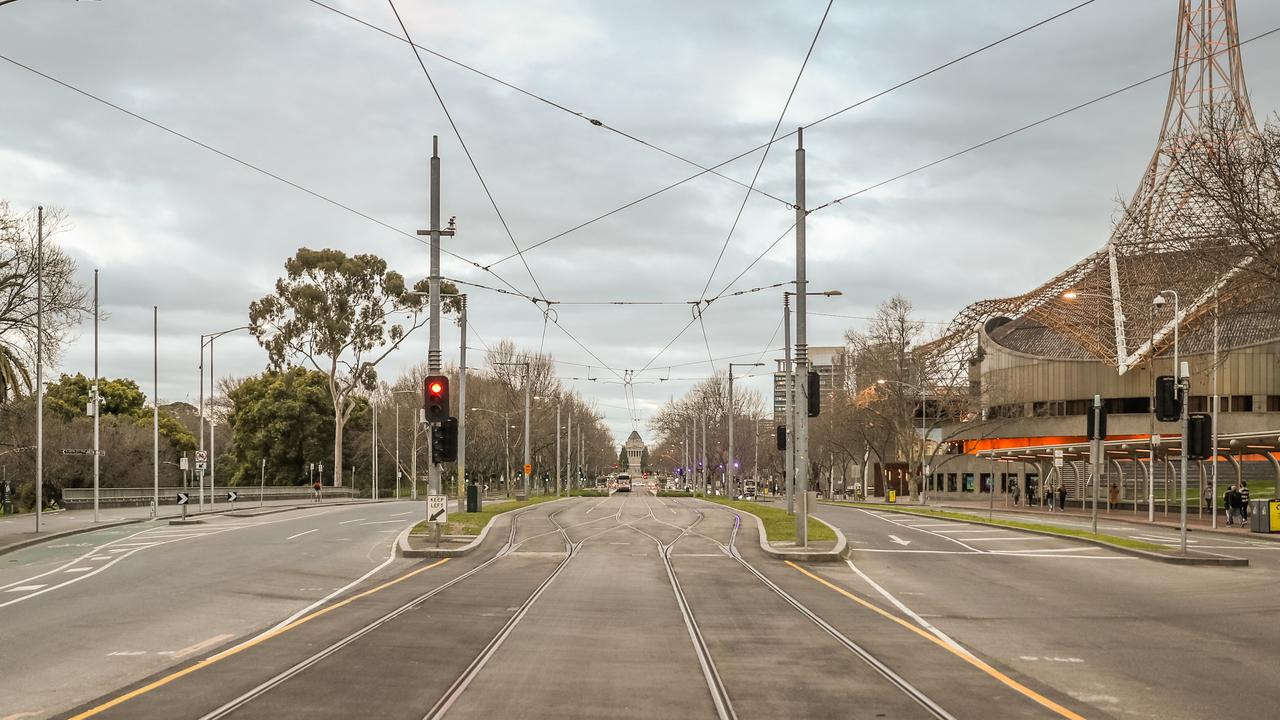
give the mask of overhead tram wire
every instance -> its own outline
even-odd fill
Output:
[[[0,54],[0,59],[73,92],[142,122],[170,135],[301,192],[337,208],[419,243],[426,244],[425,240],[342,202],[198,139],[147,117],[79,87],[5,55]],[[442,248],[442,252],[450,256],[489,274],[511,289],[512,294],[528,297],[496,272],[461,254]]]
[[[394,0],[387,0],[404,34],[404,38],[412,48],[415,58],[427,79],[434,94],[469,162],[505,232],[520,258],[535,288],[540,295],[545,295],[513,235],[507,222],[475,161],[430,73],[427,69],[421,55],[395,5]]]
[[[991,49],[1091,4],[1097,0],[1086,0],[1080,3],[932,68],[802,126],[805,130],[827,121],[894,91],[898,90],[981,53]],[[756,146],[709,167],[709,169],[684,178],[567,229],[524,248],[525,253],[563,237],[678,187],[707,173],[716,170],[765,148],[767,144]],[[791,137],[796,133],[792,131],[772,139],[771,143],[778,143]],[[515,253],[490,263],[489,268],[517,257]]]
[[[570,115],[668,156],[745,188],[747,184],[719,172],[715,169],[704,166],[697,162],[588,115],[507,81],[430,48],[418,44],[354,15],[350,14],[319,0],[307,0],[313,4],[351,20],[400,42],[408,42],[418,49],[440,59]],[[789,202],[757,188],[753,191],[790,207]]]
[[[765,144],[763,153],[752,177],[750,186],[744,196],[716,259],[700,294],[700,301],[704,298],[722,260],[751,195],[751,191],[756,183],[783,121],[809,61],[835,0],[828,0],[828,2],[788,94],[771,134],[769,142]],[[704,326],[703,334],[705,342],[706,335]]]
[[[811,214],[841,203],[845,201],[970,153],[1059,118],[1168,76],[1181,67],[1175,67],[1140,80],[1001,134],[873,184],[824,203],[810,210]],[[1236,47],[1280,33],[1280,27],[1276,27],[1240,42]],[[747,271],[770,253],[784,237],[786,233],[754,258],[748,266]],[[1227,47],[1213,54],[1228,52],[1231,48]],[[1201,61],[1197,60],[1183,65],[1185,67]],[[853,319],[867,319],[860,316],[849,316]],[[947,324],[937,321],[923,321],[930,323]],[[811,315],[822,314],[809,311]],[[732,283],[724,288],[731,288]]]

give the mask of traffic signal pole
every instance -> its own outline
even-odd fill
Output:
[[[433,136],[433,152],[430,162],[430,230],[429,323],[428,369],[430,374],[439,374],[441,367],[440,338],[440,161],[438,154],[438,136]],[[429,494],[439,494],[441,478],[440,467],[433,458],[429,461],[428,480]],[[427,428],[428,436],[428,447],[433,447],[433,439],[434,427],[429,424]]]
[[[805,154],[803,146],[803,128],[798,128],[795,161],[796,179],[796,224],[795,228],[796,296],[796,320],[795,373],[798,383],[799,396],[795,405],[796,442],[794,480],[796,493],[801,493],[798,504],[799,511],[796,515],[796,545],[807,548],[808,494],[808,390],[807,321],[806,220]]]

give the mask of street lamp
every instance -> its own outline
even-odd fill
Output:
[[[510,482],[507,474],[510,470],[509,449],[509,430],[511,426],[508,419],[511,413],[505,413],[478,407],[471,407],[471,411],[488,413],[503,417],[504,437],[504,465],[503,476],[506,493],[509,498],[510,495]]]
[[[204,348],[208,346],[209,364],[210,400],[216,393],[214,367],[214,342],[219,338],[225,335],[242,330],[251,330],[251,326],[246,325],[222,331],[201,335],[200,380],[200,448],[202,452],[205,448],[204,441],[204,424],[205,420],[204,401]],[[215,473],[215,441],[213,429],[214,425],[211,418],[210,424],[208,462],[210,478],[210,507],[214,506],[216,502],[215,489],[216,478]],[[197,473],[200,483],[201,495],[203,495],[203,471]]]
[[[525,500],[529,497],[529,478],[531,466],[530,429],[531,401],[531,363],[527,361],[518,361],[514,362],[499,362],[493,364],[504,366],[523,366],[525,370],[525,378],[524,387],[525,391],[524,446],[524,466],[522,474],[523,481],[522,490]]]
[[[730,362],[728,378],[728,445],[729,463],[727,497],[737,497],[737,473],[738,465],[735,454],[734,432],[736,409],[734,402],[734,381],[735,377],[733,371],[735,367],[759,367],[765,364],[761,362],[749,363],[738,363]]]
[[[1181,551],[1184,555],[1187,550],[1187,445],[1189,409],[1189,378],[1188,373],[1183,372],[1179,359],[1179,333],[1180,323],[1179,296],[1175,290],[1162,290],[1152,299],[1153,308],[1158,310],[1166,304],[1165,295],[1171,295],[1174,303],[1173,311],[1174,345],[1173,366],[1180,399],[1180,419],[1182,434],[1182,440],[1180,454],[1180,538]],[[1150,350],[1154,352],[1154,347]]]

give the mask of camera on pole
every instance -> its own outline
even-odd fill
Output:
[[[1155,409],[1156,419],[1162,422],[1178,421],[1181,416],[1181,407],[1182,399],[1179,392],[1177,380],[1172,376],[1163,375],[1156,378]]]
[[[449,417],[449,381],[447,376],[439,375],[427,376],[424,382],[424,409],[425,421],[431,423],[442,423]]]

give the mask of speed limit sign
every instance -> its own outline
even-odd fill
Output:
[[[195,453],[195,458],[196,462],[200,463],[207,462],[208,458],[207,451],[203,450],[196,450]]]

